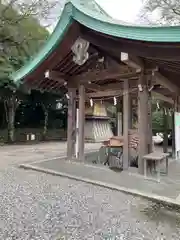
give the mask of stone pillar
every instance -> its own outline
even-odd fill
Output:
[[[79,123],[79,131],[78,142],[79,140],[78,147],[79,159],[80,161],[84,161],[85,159],[84,147],[85,145],[85,114],[85,87],[82,85],[80,85],[79,88],[79,119],[78,117]]]
[[[68,103],[68,116],[67,139],[67,158],[68,160],[72,160],[74,156],[75,152],[75,146],[76,128],[76,88],[69,87],[68,90],[68,98],[69,96]]]
[[[129,80],[124,80],[123,98],[123,137],[124,141],[123,152],[123,169],[126,170],[128,169],[129,165],[129,116],[130,118],[129,113],[130,113],[129,108]]]
[[[147,154],[148,154],[148,143],[149,141],[148,136],[149,132],[148,115],[148,91],[146,79],[146,76],[142,75],[141,75],[139,79],[139,83],[138,102],[138,106],[139,112],[138,110],[139,116],[139,121],[138,125],[139,129],[139,149],[138,154],[139,152],[138,163],[138,169],[140,174],[143,174],[144,172],[144,165],[143,156]]]

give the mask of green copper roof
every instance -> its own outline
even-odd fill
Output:
[[[59,21],[54,31],[40,51],[36,56],[36,57],[29,62],[23,67],[18,71],[12,74],[11,77],[14,82],[19,82],[25,77],[36,69],[50,54],[53,51],[63,38],[67,30],[73,21],[75,20],[84,25],[96,31],[100,32],[117,37],[121,38],[125,38],[134,40],[138,40],[154,42],[180,42],[180,26],[162,26],[164,27],[157,26],[147,27],[145,26],[129,25],[121,21],[116,20],[112,18],[93,0],[68,0],[65,6]]]
[[[109,17],[109,16],[94,0],[76,0],[72,1],[66,1],[69,2],[73,2],[74,6],[75,5],[77,4],[77,8],[78,6],[82,6],[82,7],[87,9],[93,12],[97,12],[98,14],[103,15],[107,17]]]

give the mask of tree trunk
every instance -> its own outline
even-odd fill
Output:
[[[13,143],[14,141],[14,132],[15,128],[14,126],[15,120],[15,116],[16,110],[19,105],[19,104],[18,100],[17,100],[15,95],[14,95],[10,97],[5,100],[4,99],[4,104],[6,116],[7,123],[8,137],[8,141],[9,143]]]
[[[43,104],[42,106],[44,113],[44,123],[43,136],[43,140],[46,140],[47,131],[48,127],[48,119],[49,117],[48,108],[46,108]]]
[[[9,118],[8,123],[8,141],[9,143],[13,143],[14,141],[14,129],[15,113],[15,109],[16,108],[12,107],[8,109],[8,120]]]

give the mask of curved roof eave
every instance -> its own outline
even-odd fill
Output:
[[[139,41],[156,42],[169,42],[171,43],[180,42],[180,26],[147,26],[127,23],[120,20],[117,20],[110,17],[97,11],[96,12],[86,7],[86,3],[82,4],[83,0],[71,0],[75,10],[72,12],[73,14],[72,18],[89,28],[98,32],[104,33],[111,36]],[[95,1],[93,0],[85,0],[88,1]]]
[[[52,52],[56,47],[62,40],[67,30],[74,20],[87,27],[93,30],[117,37],[140,41],[157,42],[165,42],[174,43],[180,42],[180,26],[145,26],[129,25],[124,23],[124,22],[113,19],[103,12],[101,8],[92,0],[71,0],[66,3],[63,11],[59,21],[54,31],[40,51],[36,56],[23,67],[19,70],[11,75],[11,78],[15,83],[20,84],[22,79],[23,79],[35,70]]]

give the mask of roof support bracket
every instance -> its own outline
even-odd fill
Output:
[[[155,77],[155,81],[159,84],[163,86],[169,90],[171,92],[179,94],[178,93],[180,92],[179,89],[180,91],[179,87],[174,84],[168,79],[161,74],[160,72],[156,71],[151,74]]]
[[[121,52],[121,61],[130,67],[136,70],[137,74],[138,73],[142,71],[143,68],[144,70],[144,65],[142,60],[140,58],[136,57],[129,56],[129,54],[124,52]]]

